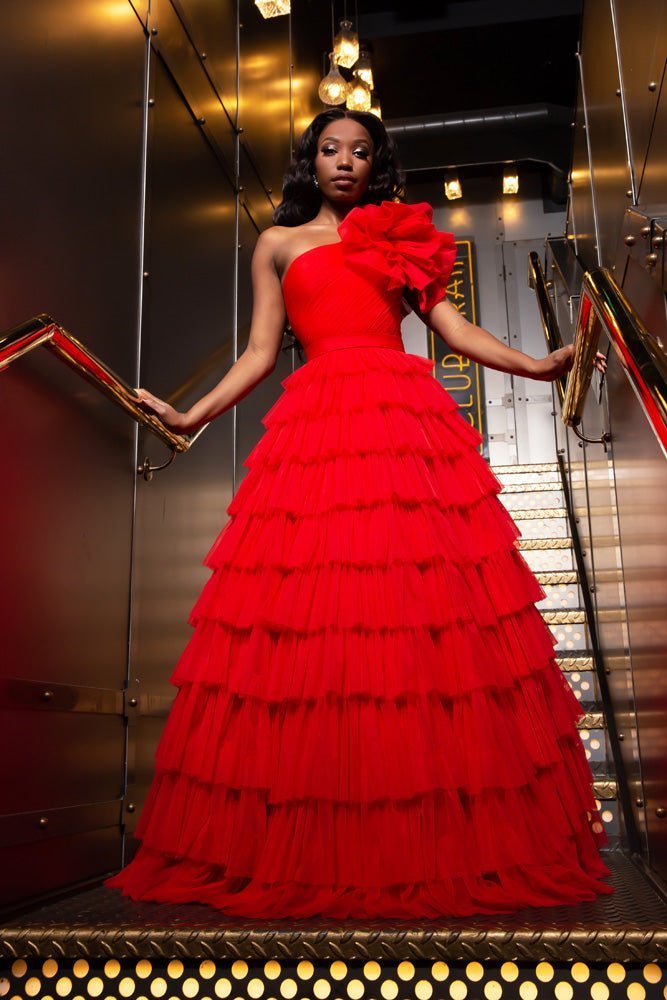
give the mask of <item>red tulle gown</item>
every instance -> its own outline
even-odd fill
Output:
[[[263,418],[265,432],[245,461],[248,470],[227,510],[229,517],[203,563],[213,571],[191,612],[192,635],[170,679],[179,689],[156,754],[156,773],[135,834],[142,841],[132,862],[104,883],[137,900],[207,903],[227,914],[256,918],[433,918],[513,911],[524,906],[572,904],[613,891],[598,848],[608,840],[591,789],[592,777],[576,725],[583,711],[556,663],[552,635],[534,604],[546,595],[516,546],[519,530],[497,496],[502,486],[479,453],[480,437],[432,375],[432,361],[405,352],[400,330],[403,287],[414,289],[424,311],[444,297],[455,256],[454,237],[433,227],[430,205],[387,202],[353,208],[338,228],[339,242],[309,249],[290,264],[283,286],[287,313],[309,360],[282,381],[284,392]]]

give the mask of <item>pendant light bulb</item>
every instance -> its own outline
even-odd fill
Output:
[[[339,33],[335,36],[334,43],[334,59],[337,64],[345,68],[352,68],[359,58],[359,46],[358,35],[353,30],[351,21],[343,19],[340,23]]]
[[[369,111],[374,114],[379,118],[382,119],[381,111],[381,107],[379,99],[376,93],[374,91],[371,96],[371,105]]]
[[[454,200],[462,197],[462,189],[460,181],[457,175],[453,174],[446,177],[444,185],[445,194],[448,200]]]
[[[255,4],[264,18],[270,18],[290,13],[290,0],[255,0]]]
[[[368,52],[362,49],[360,52],[359,57],[353,68],[353,74],[365,82],[371,91],[373,90],[373,76],[370,58]]]
[[[334,59],[334,53],[329,53],[330,67],[329,71],[319,84],[318,93],[320,99],[323,103],[331,105],[338,105],[343,103],[346,99],[350,86],[341,73]]]
[[[363,111],[369,111],[371,107],[371,93],[364,81],[357,77],[352,83],[346,101],[346,106],[348,110]]]
[[[518,193],[519,183],[518,171],[516,169],[512,169],[505,172],[503,176],[503,194],[514,194]]]

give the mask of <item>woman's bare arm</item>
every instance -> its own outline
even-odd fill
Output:
[[[514,375],[527,377],[538,380],[551,381],[568,371],[572,367],[573,346],[569,345],[552,352],[542,359],[537,359],[505,344],[490,332],[472,323],[460,314],[450,301],[443,299],[425,314],[415,307],[417,313],[431,329],[435,331],[456,354],[462,355],[487,367]],[[599,371],[604,372],[606,368],[606,357],[598,352],[594,364]],[[411,303],[415,297],[410,296]]]
[[[184,413],[178,411],[169,404],[142,388],[138,389],[142,405],[159,416],[169,428],[184,433],[190,433],[219,416],[234,405],[246,395],[275,368],[284,330],[286,316],[280,280],[274,262],[279,236],[273,227],[260,233],[254,250],[251,265],[253,300],[251,327],[247,346],[217,385]]]

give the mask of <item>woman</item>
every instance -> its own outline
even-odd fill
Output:
[[[213,571],[189,617],[195,630],[170,679],[179,689],[157,750],[155,776],[135,834],[142,842],[133,861],[106,883],[136,899],[208,903],[226,913],[249,917],[422,918],[514,911],[520,907],[578,903],[612,891],[598,849],[607,839],[592,795],[591,776],[575,723],[583,712],[554,659],[554,640],[534,604],[545,594],[515,545],[519,531],[496,495],[502,486],[478,452],[480,438],[432,375],[431,361],[406,353],[399,334],[405,299],[454,351],[498,370],[550,381],[573,363],[570,346],[537,361],[466,321],[445,298],[455,255],[454,236],[435,230],[429,204],[405,205],[395,148],[377,117],[335,109],[319,114],[305,131],[272,227],[259,236],[252,262],[254,309],[248,347],[216,387],[183,414],[141,388],[142,402],[174,429],[190,432],[230,408],[275,367],[287,316],[308,361],[282,381],[285,391],[263,418],[266,431],[245,462],[249,470],[226,511],[230,516],[204,561]]]

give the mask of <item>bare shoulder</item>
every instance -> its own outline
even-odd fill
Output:
[[[256,242],[255,253],[261,260],[272,264],[279,274],[283,274],[290,261],[309,238],[307,234],[311,233],[310,238],[312,242],[312,233],[314,228],[311,222],[295,226],[272,225],[261,232]]]

